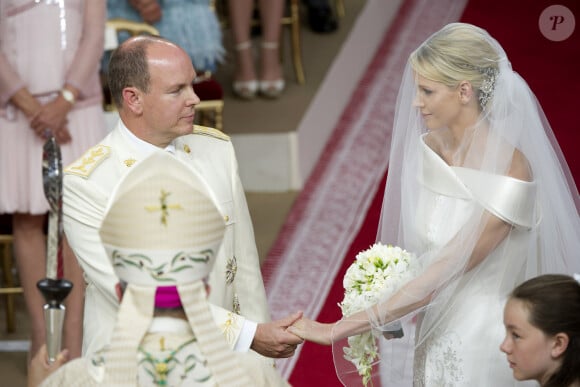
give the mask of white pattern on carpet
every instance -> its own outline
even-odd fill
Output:
[[[307,317],[315,318],[319,314],[346,253],[361,226],[370,203],[387,168],[390,144],[390,136],[399,84],[409,53],[432,33],[447,23],[459,20],[467,0],[417,0],[404,19],[396,17],[359,85],[351,104],[347,107],[321,157],[294,205],[285,225],[269,254],[264,269],[264,280],[273,319],[281,318],[297,310],[302,310]],[[299,356],[300,346],[294,357],[277,362],[283,377],[288,378]]]

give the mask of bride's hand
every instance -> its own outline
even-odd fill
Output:
[[[300,320],[296,321],[293,325],[288,328],[288,331],[308,341],[323,345],[332,345],[331,335],[334,324],[322,323],[303,317]]]

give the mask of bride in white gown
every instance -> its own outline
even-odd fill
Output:
[[[489,387],[517,385],[499,347],[504,337],[502,310],[507,294],[519,283],[538,274],[553,272],[568,273],[579,272],[580,230],[578,191],[548,123],[535,97],[523,79],[513,71],[504,50],[486,31],[469,24],[453,23],[434,34],[411,54],[399,93],[395,118],[388,175],[378,237],[379,241],[399,246],[417,254],[423,271],[392,296],[363,312],[344,318],[335,324],[323,324],[303,318],[291,331],[311,341],[333,345],[338,376],[347,385],[360,385],[360,378],[343,356],[344,338],[367,330],[388,331],[390,323],[399,320],[405,328],[405,339],[381,341],[380,380],[382,385],[449,386]]]

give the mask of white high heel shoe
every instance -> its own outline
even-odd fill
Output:
[[[256,96],[258,88],[258,80],[251,80],[249,81],[234,81],[232,85],[233,90],[235,95],[243,99],[252,99]]]
[[[233,90],[234,94],[240,98],[248,100],[255,98],[259,86],[258,81],[254,79],[255,80],[241,81],[234,81],[232,85]],[[234,49],[237,51],[247,50],[251,49],[251,41],[247,41],[237,44]]]
[[[265,97],[274,99],[279,97],[282,93],[285,87],[285,80],[282,78],[274,80],[260,80],[258,83],[258,89],[260,94]],[[262,49],[269,50],[277,50],[279,46],[277,42],[262,42],[261,45]]]

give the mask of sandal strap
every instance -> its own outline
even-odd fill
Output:
[[[261,47],[264,49],[278,49],[279,45],[279,43],[277,42],[265,42],[265,41],[261,43]]]
[[[250,49],[252,45],[252,43],[249,39],[248,41],[242,42],[235,45],[234,47],[236,51],[240,51]]]

